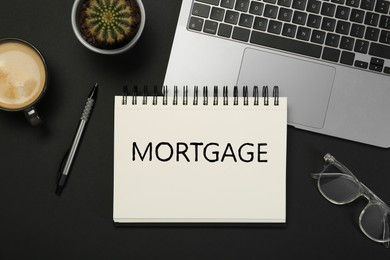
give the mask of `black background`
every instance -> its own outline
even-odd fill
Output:
[[[283,227],[199,227],[166,226],[162,227],[114,227],[112,220],[113,180],[113,95],[119,95],[123,85],[161,85],[164,79],[180,7],[181,0],[143,0],[147,15],[145,31],[137,45],[127,53],[119,56],[105,56],[93,53],[81,45],[73,34],[70,19],[73,0],[8,1],[2,0],[0,6],[0,38],[16,37],[29,41],[39,49],[45,57],[49,70],[50,78],[47,92],[37,107],[45,121],[44,127],[34,128],[29,126],[22,113],[0,111],[0,259],[221,259],[281,259],[301,257],[305,259],[348,259],[368,257],[378,260],[380,256],[389,257],[390,251],[365,237],[358,228],[358,217],[366,202],[364,198],[345,206],[336,206],[326,201],[318,192],[315,183],[309,176],[309,172],[322,170],[322,156],[329,151],[353,171],[357,177],[385,201],[390,202],[390,151],[388,150],[295,129],[288,127],[287,180],[287,225]],[[99,96],[76,160],[68,184],[60,198],[55,195],[56,176],[63,155],[71,143],[82,110],[89,92],[95,82],[100,83]]]

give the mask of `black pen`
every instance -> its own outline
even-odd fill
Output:
[[[96,83],[89,95],[84,109],[82,114],[80,120],[73,142],[69,150],[65,155],[63,160],[59,174],[56,191],[56,195],[60,195],[66,183],[70,170],[73,161],[77,150],[80,143],[81,138],[84,132],[85,128],[87,122],[95,102],[97,97],[97,90],[98,84]]]

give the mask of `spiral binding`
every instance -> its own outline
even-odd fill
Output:
[[[123,86],[123,90],[122,101],[122,105],[126,105],[127,104],[128,88],[127,86]]]
[[[263,102],[264,106],[269,106],[269,97],[268,86],[263,86],[261,98],[263,98]],[[213,93],[212,102],[214,106],[218,105],[219,101],[219,87],[214,85]],[[274,85],[273,90],[273,94],[274,106],[279,106],[279,87]],[[168,87],[163,85],[162,92],[162,105],[168,105]],[[254,86],[253,91],[254,105],[258,107],[260,98],[258,86]],[[244,85],[243,90],[243,105],[245,106],[249,105],[249,96],[248,87]],[[208,87],[204,86],[202,90],[203,101],[202,105],[207,106],[209,102],[208,91]],[[229,100],[228,87],[224,85],[222,99],[223,97],[223,105],[225,106],[229,105]],[[197,106],[199,103],[199,90],[198,86],[194,86],[193,105]],[[238,87],[236,85],[233,89],[233,105],[239,105]],[[178,97],[178,87],[174,85],[172,105],[178,105],[179,100]],[[153,92],[152,104],[157,106],[158,100],[158,87],[154,85]],[[128,86],[123,86],[122,105],[127,105],[128,90]],[[183,86],[183,96],[182,100],[184,105],[188,105],[188,86]],[[137,105],[138,90],[138,86],[134,86],[132,96],[132,105]],[[147,105],[148,95],[148,87],[144,86],[143,90],[142,105]]]

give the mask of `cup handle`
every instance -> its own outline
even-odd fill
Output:
[[[43,123],[43,122],[36,109],[34,108],[36,107],[30,107],[25,110],[24,111],[25,116],[32,126],[37,126]]]

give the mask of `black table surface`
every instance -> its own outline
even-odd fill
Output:
[[[344,206],[336,206],[326,201],[317,190],[316,183],[309,176],[310,172],[322,170],[324,153],[330,152],[351,169],[361,181],[385,201],[390,202],[390,150],[384,149],[300,130],[288,126],[287,159],[287,223],[284,227],[262,226],[153,226],[118,227],[113,225],[113,97],[120,94],[123,85],[162,85],[165,74],[181,4],[181,0],[144,0],[147,17],[146,26],[140,40],[132,50],[120,56],[106,56],[93,53],[81,45],[73,34],[70,17],[73,0],[44,0],[36,1],[14,0],[0,2],[0,38],[16,37],[29,41],[43,53],[47,63],[50,77],[47,92],[37,107],[46,123],[42,128],[31,128],[21,112],[0,112],[0,259],[221,259],[285,259],[289,257],[302,257],[306,259],[348,259],[368,257],[372,259],[390,255],[390,250],[368,239],[359,229],[358,218],[367,201],[363,198]],[[54,194],[59,163],[71,142],[88,93],[95,82],[100,83],[99,96],[76,160],[68,184],[60,198]]]

